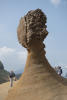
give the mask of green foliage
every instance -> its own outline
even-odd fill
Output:
[[[0,60],[0,84],[8,81],[9,80],[8,76],[9,78],[9,71],[8,73],[5,69],[4,71],[4,66],[2,62]]]
[[[8,72],[5,70],[0,70],[0,84],[8,81],[9,79],[9,72]]]
[[[2,62],[0,60],[0,69],[3,69],[4,71],[4,67]]]

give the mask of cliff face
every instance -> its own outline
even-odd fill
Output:
[[[67,80],[66,80],[63,78],[57,75],[56,73],[49,63],[45,56],[45,52],[46,53],[44,50],[45,46],[43,43],[44,37],[45,39],[48,33],[46,29],[46,17],[43,12],[39,9],[36,10],[32,11],[31,11],[27,13],[27,15],[22,18],[21,17],[20,23],[18,29],[18,38],[20,43],[26,48],[27,48],[28,54],[26,63],[24,72],[19,81],[11,91],[9,91],[8,95],[6,100],[66,100],[67,98]]]

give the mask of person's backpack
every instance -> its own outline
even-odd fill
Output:
[[[11,78],[15,77],[15,73],[13,72],[11,72],[9,76],[11,77],[9,78]]]

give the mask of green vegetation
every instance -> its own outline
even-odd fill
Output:
[[[2,62],[0,60],[0,69],[3,69],[4,71],[4,67]]]
[[[8,75],[9,77],[9,72],[5,70],[3,65],[1,61],[0,62],[0,84],[8,81],[9,80]]]

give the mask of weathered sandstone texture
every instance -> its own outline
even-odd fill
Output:
[[[43,42],[46,37],[48,34],[47,30],[46,29],[46,19],[47,21],[46,15],[39,9],[35,9],[37,10],[33,10],[29,11],[23,18],[22,17],[19,24],[17,34],[18,32],[18,39],[21,45],[25,47],[27,49],[28,53],[27,59],[24,72],[19,81],[9,92],[7,97],[6,100],[67,100],[67,80],[66,80],[60,76],[59,77],[51,66],[46,58],[45,53],[46,53],[44,49],[45,47],[44,43]]]

